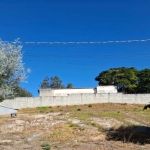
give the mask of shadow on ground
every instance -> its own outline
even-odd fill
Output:
[[[112,129],[106,132],[107,134],[107,140],[120,141],[121,141],[125,143],[131,142],[135,144],[137,143],[142,145],[146,144],[150,144],[150,127],[144,126],[130,126],[126,127],[123,126],[119,127],[120,128],[114,130]]]

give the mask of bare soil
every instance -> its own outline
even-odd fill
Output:
[[[110,103],[108,104],[96,104],[75,106],[53,107],[44,107],[21,109],[18,113],[16,118],[10,118],[10,115],[0,115],[0,150],[49,150],[47,149],[54,150],[133,150],[150,150],[150,129],[149,125],[150,121],[150,110],[143,111],[143,105],[114,104]]]

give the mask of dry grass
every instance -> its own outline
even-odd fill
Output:
[[[13,136],[23,135],[24,139],[23,140],[27,141],[27,137],[31,135],[42,133],[42,137],[39,138],[43,142],[57,143],[56,147],[63,146],[67,149],[67,146],[73,149],[88,149],[92,150],[101,149],[107,150],[116,149],[120,150],[121,148],[128,149],[133,149],[137,150],[140,149],[140,144],[146,145],[144,149],[150,149],[150,138],[148,134],[143,132],[141,133],[135,133],[134,130],[138,127],[149,126],[150,118],[150,110],[143,111],[143,105],[139,105],[119,104],[107,103],[109,104],[98,104],[66,106],[46,107],[31,108],[23,109],[19,110],[17,118],[13,119],[8,116],[0,116],[0,129],[1,135],[6,134],[6,133]],[[108,134],[106,133],[111,130],[113,134]],[[63,149],[62,147],[59,149]],[[89,144],[91,147],[90,149]],[[36,148],[39,149],[39,147]]]

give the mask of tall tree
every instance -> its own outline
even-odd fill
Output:
[[[95,80],[99,82],[99,85],[113,85],[117,86],[118,91],[126,92],[131,93],[137,92],[136,91],[138,78],[137,75],[138,71],[134,68],[127,68],[123,67],[121,68],[114,68],[104,71],[99,74],[100,75],[96,77]]]
[[[146,69],[139,71],[138,76],[138,88],[137,86],[138,93],[150,93],[150,69]]]
[[[45,77],[45,78],[40,84],[40,88],[44,89],[48,88],[61,89],[65,87],[62,85],[62,80],[57,76],[53,77],[49,78],[51,77]]]
[[[22,46],[17,46],[14,44],[6,42],[0,41],[0,96],[4,98],[6,98],[13,95],[13,90],[12,90],[14,86],[18,84],[19,82],[27,80],[26,79],[26,72],[24,68],[24,65],[22,61],[22,54],[21,52]]]
[[[66,87],[62,84],[62,80],[57,76],[51,77],[46,76],[48,77],[45,77],[43,81],[41,82],[39,86],[40,86],[41,89],[45,89],[49,88],[56,89],[71,88],[73,88],[73,84],[72,83],[68,83]]]

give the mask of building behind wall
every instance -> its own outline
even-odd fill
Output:
[[[86,94],[106,93],[117,93],[117,87],[115,86],[98,86],[94,88],[82,88],[78,89],[80,88],[66,89],[40,89],[39,91],[40,97],[53,96],[65,96],[73,94],[84,94],[88,93]]]

